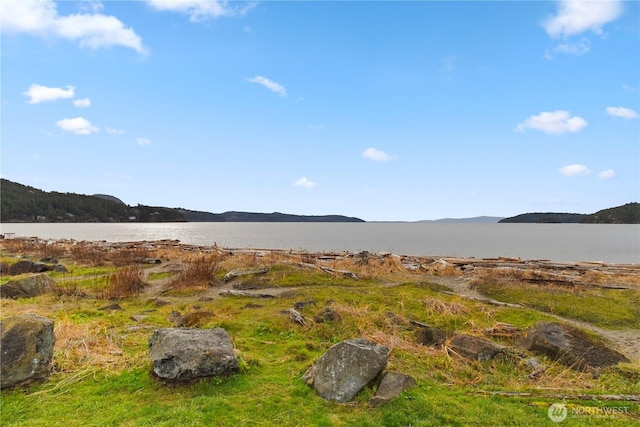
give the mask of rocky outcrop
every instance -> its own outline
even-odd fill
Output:
[[[238,369],[238,361],[230,337],[223,328],[205,329],[173,328],[157,329],[149,340],[149,355],[153,365],[153,371],[160,378],[179,381],[211,376],[227,376]]]
[[[461,334],[453,337],[450,342],[450,349],[455,353],[467,359],[482,361],[487,361],[492,359],[505,350],[505,347],[487,339],[472,335],[465,334]]]
[[[398,397],[399,397],[402,392],[415,386],[416,382],[414,378],[410,376],[401,373],[389,371],[384,374],[375,395],[369,401],[369,405],[373,407],[381,406]]]
[[[379,375],[385,369],[390,351],[387,347],[378,345],[364,338],[343,341],[331,347],[302,377],[306,384],[315,389],[322,398],[342,403],[350,400],[364,387]]]
[[[41,295],[50,290],[56,285],[55,281],[43,273],[37,275],[18,280],[10,281],[0,287],[0,298],[10,298],[14,299],[35,297],[36,296]]]
[[[9,275],[17,275],[29,273],[40,273],[46,271],[51,269],[47,268],[46,264],[39,262],[35,262],[28,260],[21,260],[14,264],[9,267]]]
[[[555,322],[539,322],[529,330],[521,341],[521,345],[526,349],[538,354],[543,355],[577,369],[601,368],[629,361],[624,355],[594,340],[583,331],[567,324]]]
[[[0,388],[4,389],[15,386],[28,381],[46,378],[50,372],[55,340],[53,320],[35,315],[9,317],[0,323]]]

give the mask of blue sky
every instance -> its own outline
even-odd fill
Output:
[[[114,195],[130,205],[143,204],[216,212],[232,210],[320,215],[343,214],[369,220],[416,220],[485,215],[508,216],[530,211],[589,212],[640,200],[640,3],[612,1],[467,2],[453,1],[371,2],[303,1],[222,2],[192,0],[102,1],[2,0],[1,7],[1,177],[48,191]]]

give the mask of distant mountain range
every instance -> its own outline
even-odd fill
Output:
[[[505,217],[483,216],[477,216],[479,217],[461,218],[445,218],[434,220],[427,220],[417,221],[421,223],[426,222],[449,223],[497,223]]]
[[[102,194],[91,195],[82,195],[71,193],[47,192],[1,178],[0,183],[0,219],[3,223],[20,222],[364,222],[362,219],[338,215],[327,215],[313,216],[286,214],[277,212],[271,213],[230,212],[218,213],[201,212],[179,208],[154,207],[141,205],[129,206],[116,197]]]
[[[298,215],[275,212],[271,213],[259,213],[230,211],[222,213],[213,213],[177,208],[156,207],[143,205],[129,206],[115,196],[101,194],[85,195],[70,193],[48,192],[0,178],[0,221],[4,223],[19,222],[200,222],[366,222],[360,218],[337,215]],[[435,220],[426,220],[417,222],[456,223],[601,223],[640,224],[640,203],[630,203],[625,205],[599,211],[593,214],[551,213],[529,213],[507,218],[487,216],[468,218],[446,218]]]

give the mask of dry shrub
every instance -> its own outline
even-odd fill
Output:
[[[220,256],[214,253],[213,255],[199,256],[186,261],[182,271],[171,278],[165,286],[165,290],[198,289],[204,289],[217,283],[219,279],[215,275],[220,269]]]
[[[60,258],[65,254],[66,250],[65,246],[62,243],[53,241],[40,241],[35,244],[35,249],[37,253],[40,257]]]
[[[117,299],[126,298],[140,293],[147,284],[144,277],[144,271],[140,265],[133,265],[118,269],[107,277],[107,283],[101,294],[101,298],[106,299]]]
[[[52,290],[54,294],[58,296],[81,297],[85,297],[86,293],[80,289],[79,284],[77,280],[57,280],[53,286],[52,284]]]
[[[94,266],[103,265],[105,260],[105,250],[97,248],[93,245],[89,243],[83,242],[78,242],[70,247],[70,251],[72,256],[76,261]]]

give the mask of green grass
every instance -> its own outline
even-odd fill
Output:
[[[103,311],[98,308],[110,304],[91,293],[84,297],[45,295],[27,300],[0,301],[3,316],[32,311],[55,320],[58,343],[54,356],[54,372],[46,382],[3,391],[0,402],[1,426],[299,426],[438,426],[550,425],[546,408],[557,400],[547,398],[509,398],[477,394],[479,390],[531,391],[566,388],[571,393],[611,394],[640,394],[640,366],[634,363],[601,370],[599,377],[571,370],[542,358],[549,367],[543,377],[531,380],[518,355],[510,355],[487,362],[464,362],[442,350],[418,346],[414,340],[409,318],[459,332],[478,333],[500,321],[526,327],[551,317],[533,307],[524,309],[489,306],[446,293],[448,289],[431,283],[423,277],[394,286],[381,286],[385,281],[374,279],[356,280],[282,266],[273,268],[267,275],[241,279],[246,281],[259,279],[263,285],[297,288],[277,299],[256,299],[244,297],[225,297],[200,302],[197,293],[189,296],[167,295],[172,304],[157,308],[146,296],[118,299],[121,311]],[[303,373],[333,344],[362,335],[392,347],[388,368],[414,376],[418,385],[384,407],[370,408],[366,402],[375,390],[365,390],[348,405],[326,402],[300,380]],[[167,317],[172,312],[212,311],[213,315],[202,327],[223,327],[229,332],[240,360],[241,372],[225,378],[206,378],[187,385],[168,385],[153,376],[148,355],[148,340],[154,329],[172,326]],[[623,425],[640,420],[640,406],[636,403],[606,403],[591,400],[582,404],[597,407],[604,405],[627,407],[630,415],[598,420],[599,425]],[[306,326],[294,324],[281,312],[293,306],[295,301],[316,301],[299,310],[308,321]],[[77,268],[68,276],[90,289],[101,284],[99,274]],[[316,323],[312,318],[330,305],[342,316],[340,321]],[[572,415],[561,425],[583,426],[586,418]],[[146,315],[145,319],[136,323],[131,315]],[[612,311],[607,319],[618,319],[618,314]]]
[[[497,300],[512,303],[517,303],[544,312],[556,314],[565,317],[587,322],[605,328],[627,328],[640,329],[640,291],[632,289],[605,289],[599,288],[575,289],[565,289],[557,287],[548,287],[523,283],[514,284],[483,282],[477,285],[476,289],[486,295]]]

